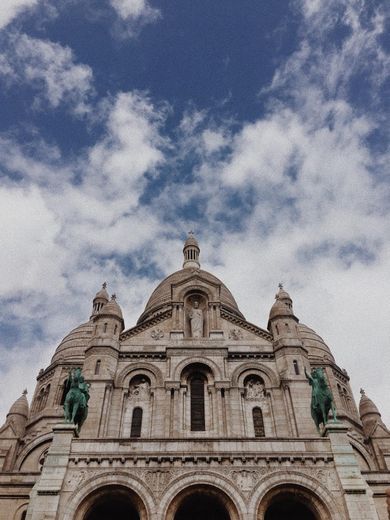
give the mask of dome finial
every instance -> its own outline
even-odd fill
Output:
[[[183,268],[192,268],[199,269],[200,267],[199,259],[200,249],[197,241],[194,235],[193,231],[189,231],[188,236],[185,242],[183,250],[184,258]]]

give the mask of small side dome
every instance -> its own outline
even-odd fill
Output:
[[[373,401],[369,398],[366,396],[365,392],[362,388],[360,391],[361,397],[359,405],[359,414],[362,421],[369,415],[376,415],[377,417],[381,417],[381,415],[377,407]]]
[[[27,419],[27,418],[29,414],[29,406],[28,401],[26,396],[27,394],[27,390],[24,390],[22,395],[14,402],[9,411],[7,415],[7,419],[10,415],[19,415]]]
[[[334,358],[329,348],[321,336],[318,335],[315,331],[304,324],[300,323],[298,326],[298,333],[304,347],[308,352],[309,356],[317,357],[323,359],[324,357],[328,358],[334,362]]]
[[[72,357],[75,361],[82,361],[85,351],[88,346],[93,333],[94,326],[92,321],[89,321],[78,326],[65,336],[57,348],[52,360],[52,362],[59,360],[62,358],[68,358]]]
[[[381,415],[376,405],[371,399],[366,396],[365,392],[362,388],[360,391],[361,395],[359,406],[359,413],[361,421],[362,421],[363,429],[367,437],[374,433],[377,425],[381,425],[386,431],[387,429],[382,420]]]
[[[107,303],[109,300],[109,295],[106,289],[107,285],[106,281],[102,284],[102,288],[96,293],[94,300],[97,299],[104,299]]]
[[[107,284],[108,283],[104,282],[101,289],[97,292],[93,300],[93,304],[92,313],[90,319],[101,311],[102,308],[106,305],[109,300],[109,296],[107,290],[106,291]]]
[[[292,300],[290,296],[283,288],[282,284],[279,284],[279,291],[275,296],[276,300],[272,306],[270,311],[269,318],[270,320],[277,317],[294,316],[292,304]]]
[[[113,294],[110,301],[106,304],[100,312],[99,315],[110,316],[114,316],[118,318],[123,321],[123,317],[122,312],[120,307],[116,301],[116,296],[117,295]]]

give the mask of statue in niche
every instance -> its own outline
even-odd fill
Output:
[[[199,302],[195,300],[193,306],[189,312],[190,325],[191,337],[196,338],[203,337],[203,311],[199,307]]]
[[[150,387],[149,383],[145,378],[141,378],[135,382],[130,386],[130,397],[135,398],[141,400],[145,399],[149,399],[150,393]]]
[[[245,395],[246,399],[252,400],[256,400],[263,399],[265,396],[265,390],[264,383],[262,383],[260,379],[256,378],[253,378],[249,379],[245,386]]]

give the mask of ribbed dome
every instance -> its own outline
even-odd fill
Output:
[[[323,358],[324,354],[334,360],[333,356],[329,348],[324,341],[315,331],[304,324],[300,323],[298,327],[299,336],[302,341],[303,345],[308,351],[309,355],[311,355]]]
[[[269,319],[272,319],[276,317],[290,316],[294,316],[292,305],[292,300],[289,294],[285,291],[281,285],[279,286],[279,290],[275,297],[276,299],[270,310]]]
[[[106,286],[107,286],[106,283],[103,283],[102,287],[96,294],[94,298],[94,300],[99,299],[106,300],[108,303],[109,298],[108,291],[107,293]]]
[[[92,321],[88,322],[80,325],[74,329],[67,335],[63,339],[60,344],[57,348],[55,353],[52,359],[53,362],[61,357],[83,356],[84,353],[93,334],[94,325]]]
[[[365,392],[361,389],[361,397],[359,405],[359,414],[362,421],[364,417],[370,414],[378,415],[380,417],[381,415],[378,409],[372,400],[366,396]]]
[[[140,317],[138,323],[144,321],[154,314],[158,310],[172,303],[172,285],[180,283],[194,276],[194,273],[206,281],[221,286],[220,291],[220,298],[222,306],[231,312],[243,318],[241,313],[233,296],[226,286],[215,276],[208,272],[201,269],[194,271],[187,268],[178,271],[170,275],[161,282],[153,292],[147,303],[144,311]]]
[[[197,240],[193,234],[191,233],[190,233],[185,242],[184,247],[185,248],[188,246],[194,246],[199,247]]]
[[[7,415],[20,415],[26,418],[28,417],[29,411],[29,406],[28,401],[26,395],[27,391],[24,391],[22,395],[14,402],[9,411]]]
[[[99,313],[99,314],[104,315],[109,315],[119,317],[123,321],[123,317],[122,312],[120,307],[116,301],[115,297],[113,296],[111,300],[105,305],[104,306]]]

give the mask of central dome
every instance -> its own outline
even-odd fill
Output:
[[[245,318],[240,311],[236,302],[233,296],[229,290],[217,277],[206,271],[198,269],[194,270],[185,268],[170,275],[163,280],[152,293],[147,303],[144,311],[138,320],[138,324],[150,318],[158,312],[162,311],[172,303],[172,287],[185,281],[193,277],[197,277],[201,278],[205,281],[220,287],[220,301],[222,308],[242,318]]]

